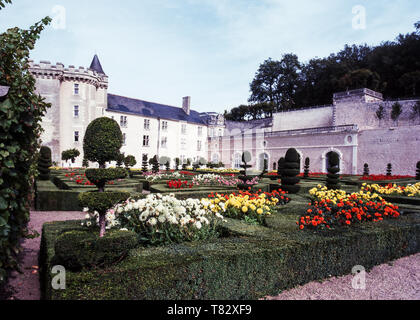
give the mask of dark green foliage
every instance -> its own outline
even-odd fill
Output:
[[[418,163],[417,161],[416,169],[417,167],[416,174],[416,180],[420,180],[420,161]]]
[[[182,164],[182,170],[186,170],[187,168],[187,160],[184,159],[183,163]]]
[[[385,41],[375,47],[365,45],[345,45],[343,49],[324,58],[314,58],[305,63],[301,63],[293,53],[286,54],[279,60],[269,59],[261,63],[250,85],[251,95],[249,99],[251,105],[242,105],[225,113],[226,119],[240,121],[271,117],[273,112],[288,110],[292,108],[297,109],[319,105],[331,104],[331,99],[334,93],[361,88],[367,88],[381,92],[388,98],[413,97],[418,96],[420,83],[419,67],[420,63],[420,33],[417,28],[417,32],[398,35],[395,41]]]
[[[304,178],[308,178],[309,176],[309,174],[310,170],[309,172],[310,164],[310,159],[308,156],[305,160],[304,173]]]
[[[124,154],[120,153],[119,153],[116,160],[116,166],[119,168],[121,168],[124,162],[125,158]]]
[[[88,168],[89,166],[89,162],[85,157],[82,162],[82,165],[84,168]]]
[[[54,176],[51,180],[58,189],[63,190],[70,190],[71,188],[63,181],[58,177]]]
[[[367,163],[365,163],[364,166],[363,176],[369,176],[369,167]]]
[[[142,158],[142,172],[144,173],[148,172],[149,167],[148,158],[146,154],[144,154]]]
[[[96,211],[100,213],[104,213],[118,203],[122,202],[126,200],[130,197],[130,192],[119,192],[115,191],[111,192],[94,192],[86,192],[80,193],[78,197],[80,205],[83,207],[87,207],[92,212]]]
[[[7,96],[0,100],[0,285],[6,278],[8,271],[17,268],[17,254],[19,253],[21,237],[27,234],[27,224],[29,217],[29,207],[32,200],[33,182],[37,174],[37,159],[40,146],[39,137],[42,131],[41,124],[42,119],[50,105],[36,91],[36,81],[29,71],[28,58],[43,30],[52,20],[48,16],[25,31],[17,27],[9,28],[5,32],[0,34],[0,85],[9,87]],[[0,21],[4,20],[7,13],[0,11]],[[3,9],[5,3],[12,3],[8,0],[2,0],[0,5]]]
[[[66,290],[51,290],[51,278],[55,275],[49,273],[53,265],[54,249],[57,238],[64,232],[72,230],[81,230],[80,221],[58,222],[44,225],[41,240],[40,263],[43,287],[43,297],[49,300],[178,300],[254,300],[314,281],[350,274],[354,265],[362,265],[368,270],[374,266],[419,252],[420,244],[417,237],[420,230],[420,221],[419,214],[404,215],[400,219],[362,225],[352,228],[345,228],[331,232],[315,231],[298,231],[295,222],[297,215],[275,214],[267,220],[269,227],[248,225],[241,221],[229,219],[225,226],[224,237],[207,242],[185,243],[161,247],[132,249],[125,260],[106,269],[90,270],[66,273]]]
[[[129,155],[124,158],[124,164],[126,167],[127,168],[134,167],[137,163],[137,162],[134,156],[130,155]]]
[[[155,155],[152,159],[152,172],[154,173],[158,173],[159,171],[159,160],[157,155]]]
[[[389,163],[387,165],[387,171],[386,175],[388,176],[392,176],[392,165],[393,164]]]
[[[100,189],[105,187],[106,182],[119,179],[123,179],[127,177],[127,172],[125,169],[121,168],[110,168],[106,169],[100,168],[98,169],[88,169],[85,171],[86,177],[90,182],[94,184]]]
[[[85,157],[92,162],[98,162],[101,168],[105,167],[106,162],[117,160],[123,143],[123,136],[120,127],[116,121],[107,117],[104,117],[96,119],[89,124],[84,137],[83,146]]]
[[[420,101],[418,101],[412,106],[412,110],[411,117],[412,119],[419,118],[420,118]]]
[[[376,112],[376,115],[379,120],[382,120],[383,119],[385,115],[385,111],[383,106],[381,104]]]
[[[80,151],[79,151],[76,149],[69,149],[71,150],[66,150],[62,152],[62,160],[65,161],[71,160],[72,162],[73,163],[74,163],[76,158],[80,155]]]
[[[330,152],[329,154],[328,161],[328,172],[326,181],[326,185],[328,189],[339,189],[340,186],[339,181],[339,177],[340,177],[338,173],[340,171],[339,164],[339,156],[338,154],[334,152]]]
[[[299,171],[299,155],[295,149],[291,147],[286,153],[284,161],[284,168],[282,169],[281,184],[282,191],[286,191],[291,194],[295,194],[300,190],[300,186],[298,184],[300,180],[298,176],[300,172]]]
[[[285,158],[283,157],[281,157],[278,162],[278,168],[277,170],[278,174],[278,178],[281,178],[283,174],[283,171],[285,162]]]
[[[402,107],[400,103],[397,102],[392,105],[391,118],[392,120],[396,121],[398,119],[402,112]]]
[[[90,231],[75,231],[67,231],[60,235],[55,243],[55,255],[52,262],[57,265],[62,265],[67,269],[73,271],[80,271],[81,269],[100,268],[106,267],[118,262],[122,261],[127,254],[129,250],[134,248],[138,245],[137,236],[134,232],[113,230],[107,233],[104,237],[100,238],[97,234]]]
[[[178,158],[175,158],[175,171],[178,171],[179,169],[180,162],[180,158],[176,157]]]
[[[51,149],[49,147],[43,146],[42,146],[40,150],[40,153],[38,161],[38,165],[39,179],[42,180],[49,180],[50,176],[50,169],[49,169],[52,165],[51,153]]]

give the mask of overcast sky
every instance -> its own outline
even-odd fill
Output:
[[[249,95],[249,86],[260,64],[267,58],[280,59],[284,53],[295,53],[303,63],[314,57],[324,57],[343,48],[345,44],[363,44],[376,45],[385,40],[394,40],[397,35],[414,31],[414,23],[420,19],[420,1],[406,0],[375,0],[362,1],[310,0],[304,1],[290,0],[76,0],[13,0],[13,4],[0,11],[0,32],[12,26],[27,27],[47,15],[55,18],[55,24],[45,30],[31,56],[35,61],[44,60],[72,65],[89,67],[94,54],[98,54],[104,70],[109,77],[109,93],[117,94],[172,105],[181,106],[183,96],[192,96],[192,108],[198,111],[223,111],[247,102]],[[366,26],[360,30],[360,10],[352,11],[356,5],[362,5],[366,14]]]

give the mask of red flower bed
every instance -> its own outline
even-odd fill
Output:
[[[368,176],[364,176],[359,179],[359,180],[368,181],[373,181],[388,180],[392,180],[410,178],[414,178],[413,176],[405,175],[394,175],[390,176],[384,175],[370,175]]]
[[[192,183],[187,182],[189,181],[173,180],[169,180],[171,181],[167,181],[167,186],[172,189],[180,189],[187,188],[191,188],[195,185]]]
[[[369,221],[377,222],[381,221],[385,218],[398,218],[401,214],[397,211],[399,207],[392,204],[388,204],[385,200],[375,202],[373,201],[364,201],[358,198],[357,195],[353,195],[345,202],[342,200],[335,205],[328,199],[314,202],[308,204],[311,206],[307,211],[305,215],[301,216],[297,223],[300,229],[309,228],[326,228],[330,230],[331,226],[338,225],[349,226],[353,224]]]
[[[181,175],[188,176],[193,176],[196,174],[186,171],[181,171],[179,172]]]

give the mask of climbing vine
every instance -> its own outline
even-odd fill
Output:
[[[29,72],[29,53],[33,48],[43,29],[52,21],[48,16],[25,31],[16,27],[9,29],[0,35],[0,85],[10,87],[5,101],[0,102],[0,284],[4,281],[7,271],[18,267],[16,257],[20,249],[19,243],[21,238],[27,234],[26,226],[29,218],[29,198],[31,194],[32,182],[36,173],[36,159],[40,145],[41,119],[49,105],[35,91],[35,80]],[[0,10],[2,10],[10,0],[0,0]]]

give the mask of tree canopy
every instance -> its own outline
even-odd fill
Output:
[[[394,98],[415,97],[420,95],[420,21],[414,24],[416,31],[405,35],[401,34],[393,41],[386,41],[377,46],[359,45],[345,45],[344,49],[325,58],[314,58],[305,63],[300,62],[295,54],[289,53],[282,56],[280,60],[267,59],[260,65],[250,85],[249,105],[242,105],[225,112],[225,119],[234,121],[253,120],[271,117],[273,112],[284,111],[332,103],[333,94],[337,92],[361,88],[365,87],[377,91],[382,92],[385,98]]]

